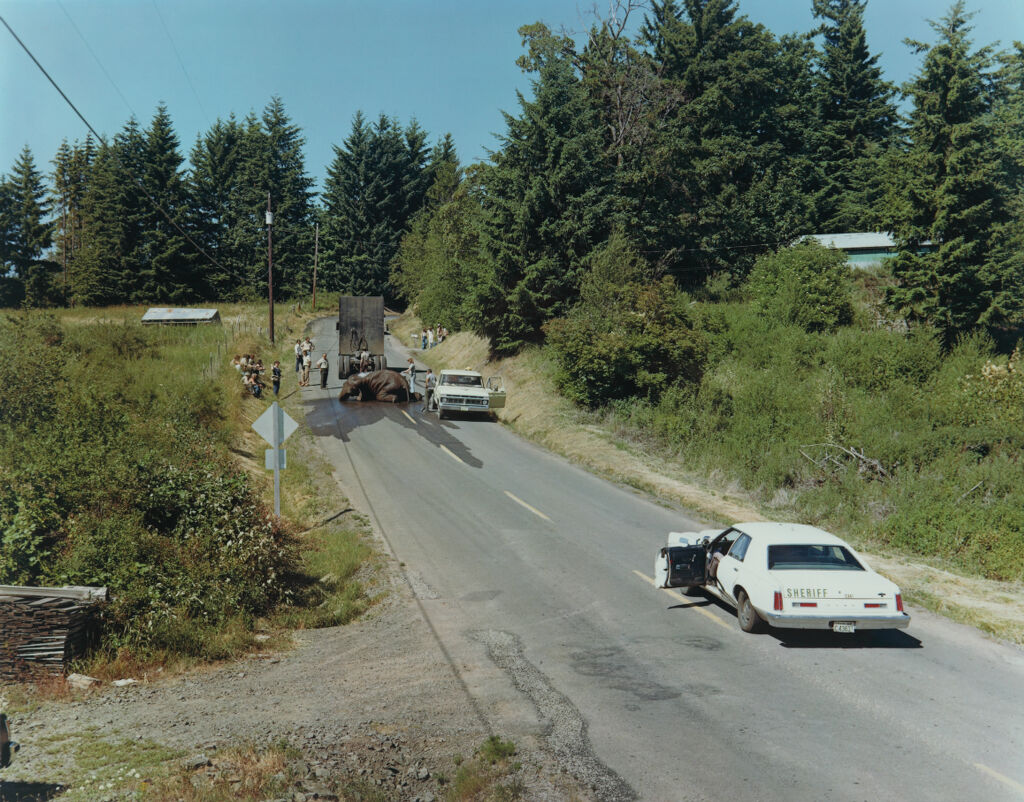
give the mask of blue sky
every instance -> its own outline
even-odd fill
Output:
[[[497,143],[492,134],[504,130],[502,110],[516,112],[516,90],[529,92],[529,80],[514,64],[522,50],[516,28],[541,19],[551,27],[585,32],[592,19],[588,0],[179,0],[0,0],[0,13],[95,128],[105,135],[115,134],[133,112],[146,126],[160,101],[167,105],[186,156],[196,136],[218,118],[261,110],[272,95],[280,95],[292,120],[304,130],[307,171],[320,182],[333,155],[332,144],[342,144],[357,109],[372,118],[383,112],[406,122],[415,117],[434,139],[450,130],[464,162],[483,159]],[[8,172],[25,143],[32,148],[38,167],[46,170],[62,138],[83,139],[87,130],[8,33],[0,25],[0,172]],[[887,78],[898,83],[910,79],[921,63],[901,41],[906,37],[932,41],[926,18],[939,19],[951,4],[942,0],[870,0],[865,18],[870,48],[879,54]],[[1024,0],[970,0],[976,44],[1024,40]],[[812,29],[811,0],[739,0],[740,11],[778,34]]]

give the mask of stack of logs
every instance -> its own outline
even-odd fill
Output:
[[[59,674],[65,672],[69,663],[83,652],[95,623],[99,604],[108,600],[107,588],[81,587],[45,588],[0,585],[0,681],[24,680],[46,674]]]

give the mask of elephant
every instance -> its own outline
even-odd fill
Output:
[[[339,400],[343,401],[351,395],[358,395],[359,401],[371,401],[375,400],[393,403],[403,402],[411,400],[408,384],[402,375],[392,370],[379,370],[368,373],[353,375],[348,378],[343,385],[339,394]]]

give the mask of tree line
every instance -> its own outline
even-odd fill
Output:
[[[372,123],[358,113],[331,163],[318,200],[304,166],[302,134],[275,97],[259,116],[219,120],[195,142],[186,168],[167,110],[161,106],[146,130],[132,119],[109,143],[84,142],[60,147],[48,185],[26,148],[0,189],[4,304],[183,302],[257,297],[266,291],[264,212],[269,191],[275,212],[275,284],[286,297],[307,292],[317,223],[322,287],[413,304],[425,320],[483,332],[503,354],[542,339],[580,303],[582,286],[608,286],[608,253],[616,254],[637,293],[719,290],[742,283],[759,257],[814,232],[891,231],[899,247],[886,300],[896,315],[936,325],[948,343],[973,328],[1015,330],[1021,321],[1024,281],[1021,211],[1024,154],[1024,48],[1017,42],[1009,52],[971,43],[970,15],[959,0],[933,25],[933,42],[907,42],[922,57],[917,74],[901,88],[886,81],[866,43],[863,0],[811,0],[818,27],[804,34],[777,35],[743,15],[738,0],[621,0],[609,18],[595,22],[585,37],[575,38],[537,23],[520,28],[524,49],[518,65],[532,76],[532,89],[506,117],[499,146],[485,163],[461,165],[450,135],[429,146],[427,132],[383,115]],[[620,297],[627,319],[646,301]],[[679,306],[670,294],[650,303]]]

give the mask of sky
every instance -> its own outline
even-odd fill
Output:
[[[134,114],[145,128],[160,103],[166,103],[186,158],[198,134],[207,131],[217,118],[258,112],[277,94],[305,137],[306,170],[320,184],[337,146],[349,135],[353,116],[359,110],[372,119],[383,113],[407,123],[415,117],[433,141],[450,131],[463,163],[486,159],[505,127],[502,111],[517,113],[516,90],[529,95],[530,79],[514,63],[523,50],[517,28],[536,21],[581,35],[594,19],[590,0],[81,0],[0,0],[0,14],[94,128],[110,137]],[[61,140],[83,140],[88,130],[8,32],[0,24],[0,173],[8,173],[26,144],[31,147],[38,168],[47,172]],[[912,54],[902,39],[934,40],[926,19],[940,19],[951,4],[945,0],[869,0],[865,20],[869,47],[879,58],[886,78],[899,84],[914,77],[922,57]],[[1024,0],[967,0],[977,45],[1024,40]],[[739,0],[740,11],[779,35],[813,29],[810,0]],[[607,14],[610,0],[598,0],[597,9]]]

